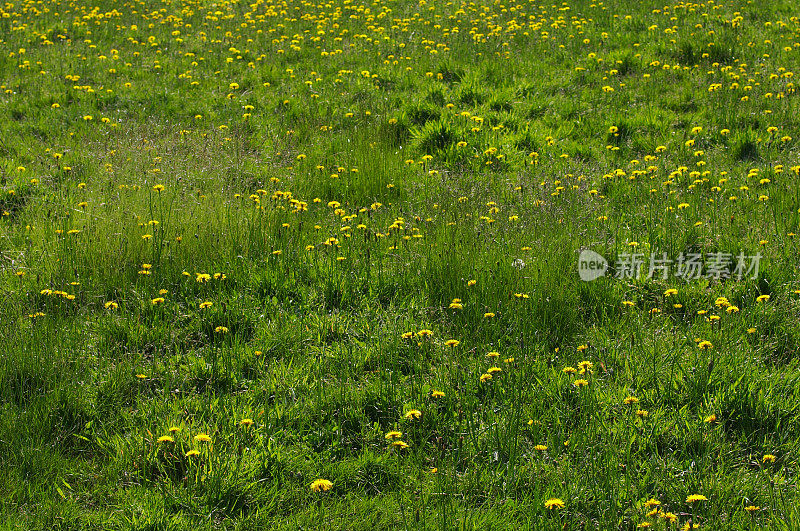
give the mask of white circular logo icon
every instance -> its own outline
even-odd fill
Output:
[[[600,277],[604,276],[608,268],[608,263],[606,259],[597,253],[589,249],[583,249],[579,255],[578,268],[578,272],[582,281],[592,281]]]

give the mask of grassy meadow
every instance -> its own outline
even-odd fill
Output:
[[[478,0],[124,0],[11,0],[0,4],[0,515],[3,529],[444,529],[800,529],[800,277],[800,92],[800,10],[794,0],[701,2]],[[579,278],[579,254],[588,248],[609,260],[607,275],[590,282]],[[690,254],[703,263],[697,275],[679,274]],[[641,256],[641,274],[622,275],[629,256]],[[652,257],[674,259],[675,267],[649,272]],[[758,265],[741,273],[743,255]]]

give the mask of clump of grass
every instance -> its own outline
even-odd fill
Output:
[[[416,150],[421,153],[433,155],[443,151],[457,140],[456,133],[450,124],[441,120],[431,122],[427,122],[422,128],[412,129],[412,136]]]
[[[89,528],[536,528],[800,528],[796,488],[798,440],[796,255],[798,247],[796,36],[800,27],[787,0],[740,6],[717,3],[644,7],[631,2],[571,0],[560,6],[385,2],[363,7],[336,0],[321,5],[198,3],[177,13],[163,6],[45,1],[0,7],[0,96],[5,119],[0,123],[0,516],[20,529]],[[586,282],[575,269],[587,249],[608,261],[604,276]]]

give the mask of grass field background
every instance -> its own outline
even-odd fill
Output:
[[[800,442],[800,283],[798,277],[800,206],[799,110],[795,72],[800,66],[800,11],[792,0],[683,3],[394,0],[266,1],[25,1],[0,4],[0,508],[5,527],[20,529],[708,529],[800,529],[797,483]],[[580,281],[577,256],[588,247],[615,264],[630,253],[735,257],[712,279],[660,275]],[[760,256],[758,275],[736,276],[735,256]]]

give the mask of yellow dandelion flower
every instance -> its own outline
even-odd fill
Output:
[[[550,498],[543,503],[545,507],[550,510],[558,509],[562,509],[566,506],[563,500],[559,498]]]
[[[677,515],[671,512],[665,512],[667,513],[660,512],[659,515],[660,518],[671,521],[669,523],[673,523],[677,521]]]
[[[310,485],[310,489],[314,492],[324,492],[328,491],[333,487],[333,483],[326,479],[315,479]]]

